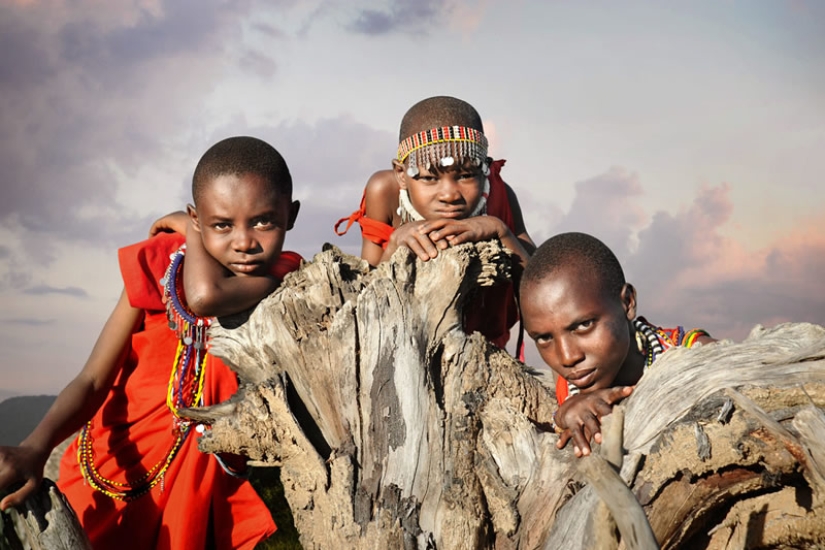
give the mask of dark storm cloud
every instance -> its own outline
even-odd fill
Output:
[[[374,36],[388,34],[392,32],[417,32],[426,31],[428,26],[432,24],[442,26],[446,18],[452,10],[452,2],[432,0],[394,0],[386,10],[366,9],[360,10],[355,18],[348,26],[349,30],[355,33]]]
[[[47,285],[38,285],[23,290],[23,294],[34,295],[49,295],[54,294],[65,295],[80,298],[88,298],[88,294],[87,291],[81,288],[72,286],[68,287],[55,287]]]

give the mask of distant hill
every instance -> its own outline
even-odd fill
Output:
[[[19,393],[0,388],[0,402],[1,402],[11,397],[17,396],[20,394]]]
[[[55,399],[55,396],[42,395],[40,396],[24,396],[12,397],[0,402],[0,446],[11,446],[19,444],[32,430],[42,418]]]

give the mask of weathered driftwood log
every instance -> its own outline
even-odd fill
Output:
[[[643,524],[609,502],[623,535],[621,542],[595,492],[612,470],[573,459],[571,451],[555,449],[556,435],[547,430],[556,403],[553,394],[531,371],[475,334],[466,336],[461,327],[461,312],[478,284],[489,284],[508,276],[509,256],[495,243],[458,246],[423,264],[402,251],[370,273],[363,261],[330,248],[292,276],[241,325],[213,330],[213,351],[233,367],[243,382],[238,394],[225,404],[189,412],[212,427],[200,444],[205,452],[227,451],[245,454],[258,464],[280,465],[286,494],[305,548],[541,548],[644,547]],[[758,329],[742,344],[723,343],[666,353],[624,404],[624,427],[608,462],[622,462],[621,478],[643,508],[655,537],[664,548],[735,548],[825,544],[825,459],[823,407],[825,403],[825,328],[810,325],[787,325],[770,330]],[[622,442],[627,454],[616,453]]]
[[[91,546],[75,514],[63,495],[50,480],[45,478],[39,489],[25,500],[24,505],[17,509],[12,508],[0,514],[0,550],[91,550]]]

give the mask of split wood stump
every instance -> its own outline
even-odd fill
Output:
[[[825,548],[825,328],[808,324],[786,324],[772,329],[756,328],[744,343],[725,342],[667,352],[610,418],[602,453],[577,461],[569,449],[556,450],[557,436],[548,429],[556,403],[552,389],[537,374],[479,336],[462,331],[462,313],[479,285],[497,284],[510,278],[511,256],[496,241],[451,248],[429,262],[419,262],[404,248],[372,272],[364,261],[328,246],[243,320],[230,319],[212,330],[212,350],[237,372],[242,382],[239,393],[223,405],[189,411],[192,417],[213,426],[200,441],[203,452],[240,452],[259,465],[277,465],[304,548],[396,549],[673,548]]]
[[[771,329],[756,328],[744,343],[725,342],[667,352],[644,377],[630,398],[605,419],[605,442],[599,453],[581,460],[555,448],[556,435],[547,430],[557,403],[544,377],[461,327],[462,309],[474,299],[473,288],[508,280],[511,258],[497,243],[458,246],[423,264],[403,250],[371,273],[364,262],[330,247],[293,275],[246,319],[225,319],[213,332],[213,351],[234,368],[243,382],[238,394],[225,404],[189,411],[192,417],[213,425],[201,441],[202,451],[242,453],[258,465],[278,465],[304,548],[396,549],[671,548],[825,548],[825,328],[808,324],[787,324]],[[57,489],[47,483],[23,508],[0,516],[0,548],[86,548],[88,544]]]
[[[91,550],[91,545],[77,518],[68,502],[52,481],[45,479],[41,485],[40,489],[28,497],[23,505],[18,508],[11,508],[5,512],[0,512],[0,550]],[[0,498],[4,497],[8,491],[1,491]]]

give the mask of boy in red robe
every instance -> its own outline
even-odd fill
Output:
[[[118,251],[125,289],[81,373],[62,391],[41,423],[18,448],[0,448],[0,488],[22,480],[24,486],[1,501],[2,509],[19,504],[39,485],[47,456],[56,445],[81,428],[81,434],[63,456],[59,484],[96,549],[251,549],[277,529],[263,502],[245,478],[239,457],[219,457],[198,452],[197,437],[206,427],[194,425],[179,413],[180,408],[215,404],[229,398],[237,389],[237,378],[223,363],[206,352],[206,330],[213,316],[235,313],[250,308],[278,286],[283,275],[300,267],[300,255],[282,251],[286,231],[292,229],[300,204],[292,199],[292,180],[286,164],[278,151],[259,139],[238,136],[221,141],[205,152],[192,177],[194,206],[188,207],[192,225],[186,236],[164,233]]]
[[[542,358],[556,375],[556,391],[559,408],[555,415],[556,431],[560,432],[557,448],[563,448],[572,438],[576,457],[590,454],[590,440],[601,442],[600,419],[611,412],[614,404],[628,396],[645,371],[662,353],[675,346],[691,347],[696,342],[705,343],[714,341],[704,330],[665,329],[652,325],[643,318],[636,316],[636,289],[626,281],[619,261],[610,249],[595,237],[581,233],[564,233],[551,238],[539,247],[523,272],[520,289],[522,318],[526,332],[533,339]]]
[[[391,170],[377,171],[368,181],[359,210],[337,222],[335,231],[342,236],[354,222],[360,223],[362,234],[362,257],[372,265],[388,259],[400,245],[407,247],[423,261],[437,257],[439,251],[464,242],[477,242],[495,238],[517,255],[522,268],[535,247],[526,230],[515,192],[499,177],[504,160],[494,161],[487,156],[487,144],[480,115],[470,104],[454,97],[439,96],[426,99],[412,106],[401,121],[398,152]],[[499,347],[504,347],[509,337],[509,330],[519,318],[512,285],[479,290],[480,295],[468,312],[464,325],[467,332],[478,330]],[[342,232],[338,228],[345,220],[348,224]]]

